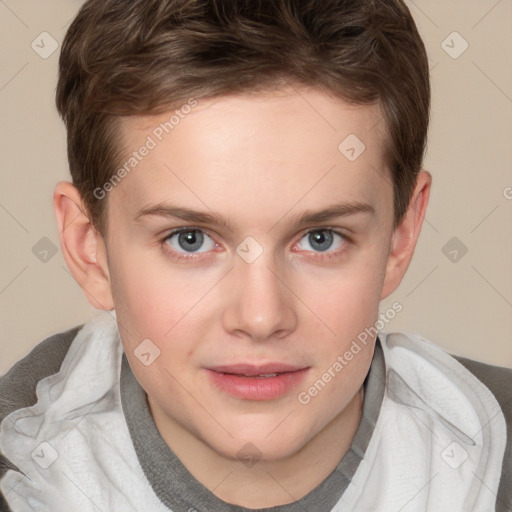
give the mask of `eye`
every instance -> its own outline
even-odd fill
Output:
[[[217,245],[212,239],[212,238],[203,231],[199,229],[184,228],[179,230],[174,231],[167,236],[164,241],[168,245],[175,251],[183,253],[199,253],[206,252],[216,247]]]
[[[330,250],[335,251],[343,245],[345,241],[345,237],[339,233],[329,229],[322,228],[322,229],[311,230],[302,237],[299,246],[302,250],[320,252],[325,252]]]

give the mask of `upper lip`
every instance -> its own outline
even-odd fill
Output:
[[[247,364],[243,364],[223,365],[210,367],[207,369],[220,373],[234,374],[250,376],[254,376],[278,373],[292,372],[304,369],[307,367],[292,365],[283,363],[279,363],[269,363],[261,365]]]

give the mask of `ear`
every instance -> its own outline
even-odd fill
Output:
[[[104,310],[112,310],[114,306],[111,292],[105,245],[103,238],[94,227],[86,213],[86,209],[78,190],[70,182],[61,182],[56,185],[53,199],[55,212],[60,236],[61,249],[67,265],[72,274],[84,293],[88,301],[94,308]]]
[[[392,236],[390,251],[387,262],[384,282],[381,294],[381,300],[390,295],[399,285],[410,263],[421,229],[429,198],[431,186],[431,175],[423,169],[418,175],[415,189],[412,196],[407,210],[399,224],[395,229]]]

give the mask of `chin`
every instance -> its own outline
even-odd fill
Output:
[[[224,457],[233,460],[245,462],[248,466],[253,465],[257,462],[273,462],[285,459],[293,455],[297,452],[307,443],[307,439],[300,438],[288,429],[284,428],[280,433],[274,432],[269,435],[266,432],[272,432],[272,429],[262,428],[258,432],[251,435],[232,432],[233,438],[227,446],[224,442],[218,445],[210,445],[215,451]]]

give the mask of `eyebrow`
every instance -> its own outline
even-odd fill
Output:
[[[213,225],[222,225],[232,232],[233,228],[229,220],[218,214],[198,211],[183,207],[165,203],[160,203],[145,207],[139,210],[134,218],[134,222],[146,216],[158,216],[166,218],[177,219],[193,223],[199,223]],[[331,205],[326,208],[316,211],[307,210],[300,215],[295,217],[293,222],[299,227],[309,224],[316,224],[337,218],[350,216],[363,213],[372,215],[376,212],[370,204],[356,201]]]

